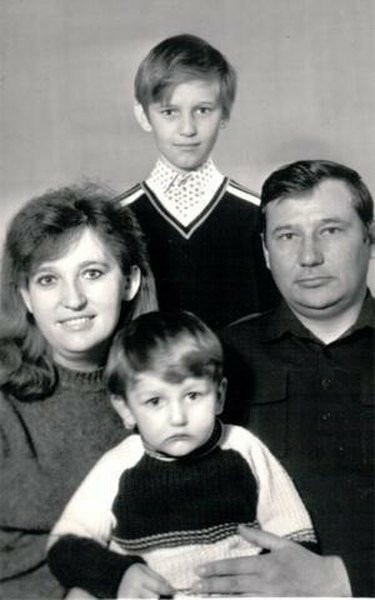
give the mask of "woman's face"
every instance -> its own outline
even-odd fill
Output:
[[[63,255],[56,259],[43,261],[30,275],[27,288],[23,288],[21,292],[27,308],[33,315],[37,325],[51,348],[55,362],[72,369],[81,370],[88,370],[96,368],[105,360],[108,344],[119,320],[122,302],[135,296],[140,282],[140,273],[138,268],[134,266],[129,277],[124,276],[118,263],[110,251],[92,229],[86,228],[70,245]]]

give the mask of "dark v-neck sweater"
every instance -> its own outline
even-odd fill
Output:
[[[247,314],[261,311],[276,305],[279,295],[265,264],[258,229],[259,201],[256,195],[228,178],[224,178],[223,182],[201,214],[185,228],[170,214],[144,181],[116,199],[123,205],[129,205],[136,216],[146,237],[152,270],[155,277],[160,308],[164,310],[190,310],[199,316],[215,329],[219,328]]]

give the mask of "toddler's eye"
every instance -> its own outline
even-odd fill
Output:
[[[187,394],[187,398],[190,400],[196,400],[201,394],[201,393],[196,391],[192,391]]]

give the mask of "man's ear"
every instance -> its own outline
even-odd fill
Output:
[[[217,396],[216,409],[215,414],[218,415],[222,413],[223,412],[226,394],[227,384],[227,380],[224,376],[221,381],[218,383],[217,390]]]
[[[130,274],[125,277],[124,289],[123,294],[123,298],[125,301],[129,301],[133,300],[140,288],[142,275],[140,269],[137,265],[132,265],[130,272]]]
[[[375,258],[375,221],[374,221],[369,225],[368,230],[368,239],[370,246],[370,256],[371,258]]]
[[[24,302],[28,311],[31,313],[33,313],[31,301],[30,296],[30,294],[27,288],[25,287],[21,287],[20,290],[21,295]]]
[[[126,429],[131,430],[135,427],[136,424],[133,416],[124,398],[113,394],[110,399],[112,405],[116,411],[119,415]]]
[[[134,105],[134,114],[137,121],[141,128],[146,132],[150,132],[152,131],[152,127],[146,114],[142,106],[139,102],[135,102]]]
[[[270,270],[269,253],[266,246],[265,239],[265,234],[262,233],[261,235],[262,245],[263,252],[267,268]]]

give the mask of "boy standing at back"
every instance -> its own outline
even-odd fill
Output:
[[[130,204],[146,236],[152,269],[155,276],[160,307],[164,310],[187,309],[197,314],[215,329],[219,328],[248,313],[261,311],[275,304],[278,294],[265,265],[257,228],[259,200],[257,196],[220,173],[211,159],[211,154],[221,128],[226,127],[236,92],[236,75],[233,68],[221,53],[205,41],[193,35],[184,34],[168,38],[155,46],[141,63],[135,78],[136,117],[141,127],[152,134],[160,154],[155,166],[148,178],[117,198],[123,205]]]

